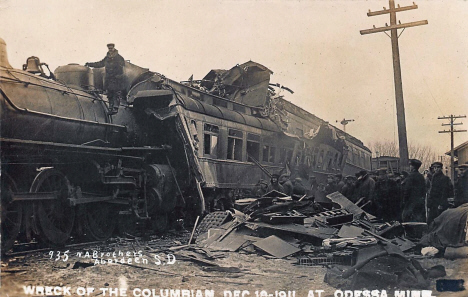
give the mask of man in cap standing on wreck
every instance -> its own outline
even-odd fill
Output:
[[[408,176],[405,181],[403,188],[403,195],[402,200],[403,204],[402,219],[403,222],[425,222],[425,200],[426,186],[424,176],[418,171],[422,163],[420,160],[414,159],[409,159],[410,172]]]
[[[123,69],[125,64],[125,60],[118,52],[115,48],[115,45],[112,43],[107,44],[108,52],[105,58],[98,62],[90,63],[86,63],[85,66],[92,67],[96,68],[105,67],[105,79],[104,88],[107,92],[107,96],[109,101],[109,109],[108,114],[112,115],[117,113],[122,95],[122,90],[124,89],[123,82],[124,75]]]

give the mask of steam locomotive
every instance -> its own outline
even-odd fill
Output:
[[[103,241],[112,235],[118,224],[123,228],[135,220],[142,221],[147,225],[162,231],[168,225],[168,217],[205,213],[223,205],[215,202],[235,199],[244,195],[261,179],[268,179],[273,172],[287,171],[294,176],[304,177],[306,185],[308,175],[317,175],[319,180],[331,173],[340,173],[350,164],[348,150],[359,150],[359,156],[369,158],[370,152],[361,142],[286,101],[279,93],[285,88],[268,83],[272,71],[260,64],[250,61],[227,70],[211,70],[204,79],[196,81],[177,82],[128,62],[124,66],[126,100],[115,115],[107,115],[108,101],[103,92],[104,69],[93,69],[76,64],[57,67],[53,74],[36,56],[28,58],[22,70],[11,68],[7,58],[5,41],[0,40],[1,184],[1,211],[2,252],[7,252],[20,234],[27,240],[34,238],[56,245],[62,245],[74,234]],[[365,169],[367,165],[363,162],[358,164]]]

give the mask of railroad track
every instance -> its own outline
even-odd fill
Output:
[[[55,246],[49,246],[37,242],[27,243],[23,243],[15,244],[13,248],[8,252],[4,255],[7,257],[21,256],[24,255],[50,251],[52,250],[59,251],[71,249],[84,247],[94,245],[103,244],[107,243],[104,241],[93,241],[89,242],[73,243],[59,247]]]
[[[110,247],[130,245],[134,248],[142,248],[150,250],[160,249],[164,249],[187,242],[190,232],[186,230],[184,231],[169,231],[162,235],[157,236],[153,235],[145,238],[128,234],[128,237],[120,237],[118,236],[112,237],[104,241],[84,241],[79,239],[71,238],[70,243],[60,246],[56,246],[34,241],[35,242],[23,243],[15,243],[12,249],[5,253],[4,256],[9,257],[21,256],[31,254],[52,251],[59,251],[74,250],[91,246],[99,246],[99,249],[105,249]]]

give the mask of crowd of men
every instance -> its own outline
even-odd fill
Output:
[[[425,222],[429,224],[446,209],[468,203],[468,162],[458,166],[458,177],[454,186],[450,178],[443,173],[443,164],[435,161],[428,170],[424,171],[424,175],[419,172],[422,162],[412,158],[409,162],[409,172],[389,172],[387,168],[382,168],[376,171],[370,172],[363,170],[355,174],[344,177],[340,174],[328,175],[326,184],[317,182],[315,176],[310,176],[306,184],[301,178],[290,179],[289,174],[277,175],[272,176],[269,184],[261,180],[255,189],[255,194],[259,196],[272,190],[284,193],[294,199],[298,199],[305,195],[313,197],[322,197],[335,192],[339,192],[366,211],[387,222],[393,221],[412,222]]]

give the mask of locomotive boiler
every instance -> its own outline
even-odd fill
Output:
[[[150,131],[152,121],[144,112],[145,108],[152,106],[152,101],[165,100],[172,97],[172,90],[155,90],[152,94],[152,100],[136,100],[134,107],[122,106],[115,116],[107,115],[107,98],[94,87],[95,80],[99,83],[103,76],[98,70],[94,78],[92,69],[74,64],[59,67],[54,73],[47,73],[48,66],[36,57],[28,58],[22,70],[14,69],[8,62],[5,42],[0,39],[0,102],[1,132],[1,169],[2,251],[7,251],[20,232],[28,239],[36,237],[53,244],[61,245],[69,238],[73,231],[96,240],[103,240],[111,235],[117,224],[117,213],[131,215],[164,227],[168,213],[176,208],[177,196],[174,180],[175,173],[169,162],[170,148],[154,137],[154,131]],[[148,76],[148,70],[126,63],[126,75],[128,88]]]

